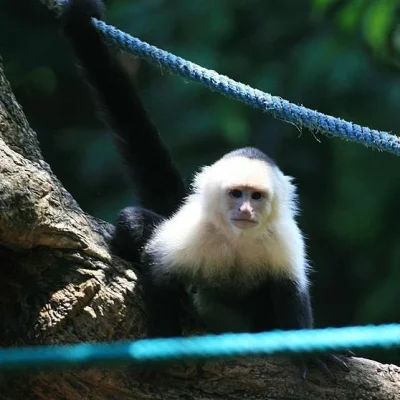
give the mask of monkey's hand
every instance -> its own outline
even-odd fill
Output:
[[[100,0],[67,0],[63,2],[63,8],[61,18],[64,33],[68,36],[76,36],[82,34],[82,30],[88,26],[91,26],[91,29],[95,29],[91,25],[91,17],[102,19],[104,15],[104,3]]]
[[[341,356],[332,354],[323,354],[319,356],[310,356],[298,358],[293,359],[294,364],[300,368],[301,376],[303,380],[307,379],[308,366],[313,365],[317,367],[324,375],[332,381],[336,382],[337,380],[335,376],[332,372],[327,365],[328,362],[339,367],[342,371],[349,372],[350,370],[346,362],[341,357],[350,357],[354,355],[352,352],[348,351],[345,356]]]

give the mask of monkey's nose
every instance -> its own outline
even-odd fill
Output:
[[[247,215],[251,216],[253,211],[252,208],[249,203],[245,202],[247,203],[243,203],[239,208],[239,212],[243,215]]]
[[[241,216],[246,217],[251,217],[252,214],[250,210],[244,209],[245,210],[241,209],[240,208],[239,212]]]

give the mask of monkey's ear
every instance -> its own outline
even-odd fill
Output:
[[[196,173],[191,186],[193,190],[197,192],[202,191],[206,182],[210,181],[210,176],[209,178],[211,166],[203,166],[200,171]]]
[[[291,199],[297,201],[298,194],[297,191],[297,187],[294,183],[294,178],[290,176],[285,175],[286,180],[287,190]]]
[[[279,168],[275,170],[274,198],[275,198],[274,202],[279,206],[287,207],[295,213],[293,214],[297,214],[297,205],[298,199],[297,188],[294,182],[294,178],[290,176],[284,174]]]
[[[289,209],[291,209],[295,216],[298,212],[298,197],[297,188],[295,184],[294,183],[294,178],[290,176],[286,175],[283,175],[284,180],[284,184],[282,185],[284,192],[284,201]]]
[[[88,22],[93,17],[99,19],[103,19],[105,14],[105,7],[102,0],[65,0],[62,4],[62,10],[61,19],[63,26],[64,30],[72,29],[77,28],[83,24]]]

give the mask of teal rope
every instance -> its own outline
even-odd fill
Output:
[[[400,346],[400,324],[390,324],[377,326],[357,326],[353,327],[290,331],[275,331],[253,334],[233,334],[213,335],[183,338],[157,339],[144,339],[131,342],[125,342],[105,344],[85,344],[31,347],[27,348],[9,348],[0,350],[0,370],[8,370],[64,367],[79,366],[93,366],[103,363],[109,364],[114,363],[130,363],[137,366],[166,364],[178,361],[199,360],[210,360],[251,356],[313,353],[318,352],[327,352],[361,348],[385,348]]]
[[[305,127],[314,132],[319,132],[362,144],[368,147],[389,152],[396,155],[400,155],[400,137],[393,135],[389,133],[368,128],[303,107],[291,103],[279,97],[268,94],[244,84],[235,81],[212,70],[206,69],[133,37],[93,17],[93,23],[106,41],[111,45],[140,57],[158,66],[166,68],[184,78],[203,84],[209,88],[234,99],[239,100],[273,115],[273,116],[300,127]]]

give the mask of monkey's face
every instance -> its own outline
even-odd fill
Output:
[[[273,216],[273,206],[276,202],[276,187],[278,183],[276,172],[276,167],[270,165],[264,161],[242,157],[234,157],[226,159],[222,159],[210,166],[204,167],[201,172],[197,174],[194,183],[194,190],[200,201],[206,217],[219,229],[236,234],[244,233],[256,236],[265,232],[266,227]]]
[[[259,227],[270,209],[268,192],[260,189],[248,187],[235,186],[230,188],[225,191],[225,199],[227,210],[227,215],[230,224],[241,230],[249,230]]]

